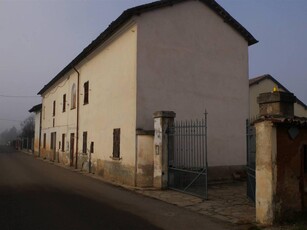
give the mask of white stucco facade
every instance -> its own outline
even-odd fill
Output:
[[[137,18],[138,30],[137,101],[137,128],[148,129],[153,129],[152,116],[153,111],[163,110],[176,112],[176,120],[203,118],[206,109],[208,113],[208,160],[209,166],[244,165],[246,160],[245,151],[245,121],[248,117],[248,45],[246,40],[236,31],[224,22],[224,20],[203,4],[197,1],[191,1],[144,14]]]
[[[90,171],[109,179],[131,185],[141,184],[148,187],[153,180],[154,148],[153,132],[154,128],[153,113],[157,111],[175,111],[177,120],[204,118],[205,109],[208,113],[208,166],[241,166],[246,164],[245,122],[248,117],[248,41],[232,26],[224,22],[223,18],[203,3],[198,1],[187,1],[136,14],[125,21],[123,25],[116,27],[116,31],[75,64],[69,64],[63,73],[42,90],[42,113],[41,156],[86,170],[92,161],[92,167]],[[89,102],[84,104],[85,91],[83,86],[86,82],[89,86]],[[114,144],[120,141],[120,157],[114,157]],[[76,107],[72,105],[73,86],[77,92]],[[83,136],[86,131],[87,153],[83,152]],[[114,133],[120,129],[120,139],[114,139]],[[54,147],[50,148],[52,139]],[[89,151],[92,144],[93,152]]]
[[[113,162],[112,158],[113,138],[113,129],[117,128],[121,128],[121,157],[120,161],[116,162],[128,168],[133,167],[135,162],[136,98],[136,45],[137,27],[133,23],[128,25],[120,31],[106,44],[100,47],[75,68],[79,73],[79,134],[78,141],[76,132],[77,126],[77,110],[78,104],[73,110],[71,105],[72,89],[73,83],[77,88],[78,82],[78,75],[76,71],[72,70],[51,88],[43,94],[42,143],[46,133],[46,146],[42,150],[50,153],[51,132],[56,132],[56,150],[59,154],[59,160],[67,164],[71,163],[70,150],[70,140],[71,134],[74,134],[74,150],[78,142],[78,156],[82,157],[83,137],[83,132],[87,132],[87,153],[88,155],[91,142],[94,142],[94,152],[91,156],[94,165],[101,174],[106,173],[102,170],[109,162]],[[83,87],[85,82],[89,81],[89,103],[84,105],[83,101],[84,96]],[[63,95],[66,94],[66,111],[63,113]],[[65,151],[61,150],[63,133],[65,136]],[[53,116],[53,104],[56,100],[56,109],[55,116]],[[134,181],[133,174],[129,180]],[[75,152],[72,160],[75,161]],[[77,167],[85,167],[81,165]]]

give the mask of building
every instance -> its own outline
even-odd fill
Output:
[[[28,111],[31,113],[33,112],[35,114],[34,117],[35,126],[34,135],[34,142],[33,151],[34,155],[39,156],[40,151],[40,147],[41,129],[41,116],[42,104],[38,104],[34,106]]]
[[[211,169],[211,174],[219,178],[241,169],[246,163],[245,122],[248,117],[248,46],[255,44],[257,40],[238,22],[214,0],[165,0],[143,5],[126,10],[102,33],[46,85],[38,92],[42,97],[42,117],[41,156],[56,161],[82,169],[91,171],[108,179],[135,186],[150,186],[151,180],[140,182],[139,177],[145,175],[152,177],[154,150],[152,132],[154,128],[153,113],[157,111],[175,111],[177,120],[202,118],[206,109],[208,113],[208,163]],[[147,163],[139,163],[144,158]]]
[[[257,102],[257,98],[259,94],[273,91],[274,86],[275,87],[279,90],[277,91],[286,92],[290,92],[290,91],[269,74],[266,74],[261,76],[253,78],[249,80],[250,92],[250,117],[251,119],[255,119],[259,114],[259,106]],[[307,105],[297,98],[296,97],[296,101],[294,104],[294,115],[300,117],[307,117]]]

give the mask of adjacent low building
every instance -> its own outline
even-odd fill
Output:
[[[249,102],[250,110],[250,118],[253,119],[257,118],[259,114],[259,106],[257,102],[257,98],[261,93],[272,92],[275,87],[277,91],[286,92],[290,92],[289,90],[269,74],[265,74],[265,75],[260,76],[250,79],[249,81],[250,91],[249,89],[250,97],[250,104]],[[296,97],[296,101],[294,104],[294,115],[300,117],[307,117],[307,105],[297,98]]]
[[[29,110],[30,113],[34,113],[35,114],[34,117],[35,126],[34,135],[34,141],[33,152],[35,156],[39,156],[40,154],[40,147],[41,141],[40,143],[41,135],[41,116],[42,104],[38,104],[34,106]]]

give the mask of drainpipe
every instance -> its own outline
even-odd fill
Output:
[[[79,132],[79,90],[80,78],[80,74],[78,70],[74,67],[72,68],[76,71],[77,75],[77,113],[76,130],[76,154],[75,167],[77,170],[78,166],[78,148]]]

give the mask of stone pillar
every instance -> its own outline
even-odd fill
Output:
[[[278,202],[279,191],[277,191],[278,185],[278,175],[277,166],[278,162],[277,149],[277,137],[278,129],[274,121],[283,118],[294,117],[294,103],[296,100],[295,96],[291,93],[285,92],[280,92],[275,92],[261,93],[257,99],[259,106],[260,114],[262,120],[255,121],[256,135],[256,221],[261,224],[266,225],[271,225],[278,220],[278,214],[282,204]],[[290,152],[286,154],[294,154]]]
[[[163,189],[167,188],[168,178],[168,141],[167,128],[174,124],[175,113],[171,111],[159,111],[154,113],[154,128],[155,132],[154,137],[154,170],[153,187]]]
[[[255,199],[256,207],[256,221],[261,224],[266,225],[272,225],[274,222],[276,217],[275,214],[275,201],[277,181],[277,171],[276,158],[277,154],[276,137],[276,129],[271,121],[263,121],[261,122],[255,123],[256,133],[256,201]]]

